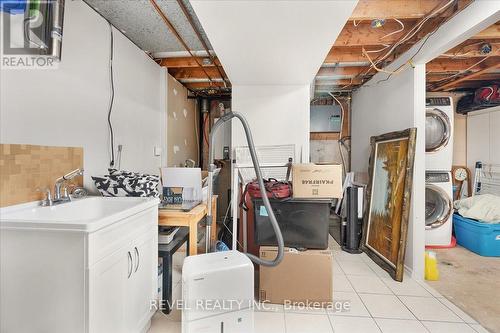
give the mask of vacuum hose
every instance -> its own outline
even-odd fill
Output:
[[[212,220],[211,206],[213,191],[213,173],[215,169],[214,161],[215,133],[224,123],[234,118],[238,118],[243,126],[256,176],[259,184],[260,191],[264,205],[266,209],[277,239],[278,247],[278,253],[275,259],[271,261],[264,260],[250,253],[246,253],[250,260],[259,265],[266,266],[276,266],[283,260],[284,246],[284,242],[282,234],[267,195],[265,188],[261,170],[259,164],[252,136],[248,122],[240,113],[232,112],[228,112],[215,123],[210,133],[209,162],[210,160],[208,186],[208,197],[207,230],[206,238],[207,252],[211,249],[210,242],[210,232]],[[232,189],[235,191],[238,189]]]

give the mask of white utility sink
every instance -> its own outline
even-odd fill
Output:
[[[159,205],[159,200],[155,198],[129,197],[90,197],[81,199],[74,199],[73,201],[53,206],[42,207],[37,203],[31,203],[12,206],[0,209],[0,228],[29,228],[44,229],[77,230],[92,232],[100,229],[118,220],[142,211],[147,208]]]
[[[150,302],[158,297],[158,198],[121,197],[89,197],[53,206],[43,207],[37,202],[12,206],[0,209],[0,316],[0,332],[30,333],[35,332],[68,333],[115,332],[137,333],[147,331],[154,311]],[[25,305],[29,299],[29,308]]]

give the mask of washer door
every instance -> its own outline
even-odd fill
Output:
[[[435,185],[431,184],[426,184],[425,199],[425,219],[426,229],[431,229],[438,228],[448,221],[453,210],[453,206],[452,201],[448,194],[441,188]]]
[[[426,111],[426,152],[435,152],[447,145],[450,139],[451,135],[451,123],[449,118],[446,113],[438,109],[434,108],[428,108]]]

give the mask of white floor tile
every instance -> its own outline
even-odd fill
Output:
[[[356,317],[334,316],[330,316],[335,333],[379,333],[381,332],[373,318],[367,317]]]
[[[424,326],[420,322],[416,320],[389,319],[379,318],[374,319],[383,333],[426,333],[428,332]]]
[[[378,276],[370,276],[352,275],[348,275],[347,278],[350,281],[356,292],[361,293],[387,294],[392,294],[391,290],[386,286]]]
[[[469,315],[464,311],[454,304],[447,299],[445,298],[438,298],[438,300],[442,303],[458,316],[465,322],[471,324],[477,324],[477,321],[475,320]]]
[[[333,269],[334,281],[335,283],[336,276],[340,275],[344,275],[344,273],[340,266],[340,264],[338,262],[334,260],[333,263]]]
[[[392,295],[359,294],[359,295],[366,306],[372,317],[380,318],[403,319],[415,319],[413,315],[396,296]]]
[[[354,292],[354,290],[352,286],[347,277],[343,274],[336,274],[336,276],[334,272],[333,285],[334,294],[339,291],[348,292]]]
[[[285,312],[285,317],[286,333],[334,333],[330,323],[329,319],[327,315],[307,314],[289,313]]]
[[[443,297],[439,292],[434,289],[434,288],[424,281],[415,281],[418,283],[428,291],[432,296],[437,297]]]
[[[414,296],[429,297],[433,297],[427,290],[414,280],[410,278],[404,278],[402,282],[395,281],[391,278],[383,278],[382,281],[391,289],[393,293],[399,296]]]
[[[427,328],[430,333],[477,333],[470,326],[464,323],[457,323],[441,322],[423,321],[424,326]]]
[[[388,272],[383,269],[374,262],[370,259],[372,258],[369,258],[363,261],[374,271],[376,275],[382,278],[388,278],[392,279]]]
[[[166,316],[159,312],[158,312],[153,316],[151,326],[148,332],[149,333],[181,333],[181,324],[180,322],[176,322],[169,320]]]
[[[334,254],[334,259],[335,259],[339,261],[348,261],[363,262],[363,260],[364,254],[353,254],[343,251],[336,251]]]
[[[400,296],[401,301],[406,305],[419,320],[435,321],[458,322],[462,322],[462,320],[454,313],[444,305],[436,298],[419,297],[409,296]]]
[[[477,333],[491,333],[479,324],[469,324],[470,327],[474,329]]]
[[[341,268],[346,275],[357,275],[372,276],[376,276],[375,272],[364,262],[362,261],[358,262],[354,261],[339,261],[339,264]]]
[[[369,317],[370,315],[368,311],[359,297],[356,293],[344,292],[335,292],[334,295],[334,305],[337,306],[333,309],[328,309],[327,312],[333,314],[340,316],[352,316]],[[345,303],[348,307],[343,307]]]
[[[254,323],[255,333],[286,333],[285,326],[285,319],[283,313],[263,312],[254,312]]]

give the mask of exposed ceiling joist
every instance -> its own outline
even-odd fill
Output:
[[[478,34],[470,38],[471,39],[475,40],[480,39],[486,39],[499,38],[500,34],[500,24],[498,21],[497,23],[492,25]]]
[[[190,90],[198,90],[209,89],[212,87],[216,87],[221,88],[219,87],[224,87],[224,83],[222,82],[212,82],[212,84],[205,82],[188,82],[183,84]]]
[[[468,40],[460,45],[453,48],[441,56],[441,58],[452,58],[454,59],[459,58],[463,58],[484,57],[485,55],[481,50],[481,46],[488,43],[491,47],[491,53],[496,54],[500,54],[500,32],[497,36],[497,38],[484,40]]]
[[[470,78],[467,80],[468,82],[473,81],[489,81],[491,82],[496,81],[500,81],[500,74],[496,73],[490,73],[488,72],[476,77]],[[449,77],[454,74],[447,73],[439,74],[434,74],[432,73],[427,75],[426,80],[427,82],[431,82],[432,83],[441,81]],[[473,83],[476,84],[478,83]]]
[[[354,67],[324,67],[320,68],[317,74],[316,79],[317,80],[327,80],[334,77],[343,76],[348,76],[353,77],[358,75],[367,69],[365,68],[367,67],[361,67],[358,66]]]
[[[426,73],[436,73],[455,72],[459,72],[468,69],[479,61],[481,60],[476,58],[466,59],[453,59],[437,58],[426,64]],[[499,60],[500,62],[500,57],[491,57]]]
[[[316,80],[314,84],[318,87],[333,86],[342,86],[354,84],[361,84],[362,80],[359,78],[352,78],[348,79],[328,80]]]
[[[191,57],[177,57],[175,58],[165,58],[160,60],[160,65],[169,68],[184,68],[199,67],[197,60]],[[209,67],[214,66],[214,64],[209,57],[198,57],[198,61],[202,63],[204,67]],[[221,65],[217,58],[214,62],[218,65]],[[206,60],[203,59],[209,59],[210,61],[208,64]]]
[[[327,56],[324,63],[327,64],[332,64],[340,62],[355,62],[366,61],[366,57],[362,53],[362,47],[351,47],[345,46],[341,47],[337,46],[332,47]],[[368,47],[366,49],[370,49],[372,50],[378,48]]]
[[[456,77],[450,78],[450,81],[442,84],[436,84],[433,86],[433,90],[448,91],[456,88],[460,86],[464,81],[468,81],[478,77],[493,70],[500,68],[500,61],[498,61],[498,57],[492,57],[484,61],[476,66],[477,70],[468,72],[463,74]]]
[[[175,78],[180,81],[183,79],[196,78],[205,78],[218,79],[222,79],[216,67],[212,66],[213,67],[205,67],[201,70],[199,67],[185,68],[173,68],[169,69],[169,73]],[[208,73],[208,78],[207,76]]]
[[[375,1],[371,0],[360,0],[354,10],[349,20],[370,20],[383,18],[387,19],[392,18],[404,19],[413,18],[420,18],[424,16],[428,13],[440,3],[443,1],[439,0],[414,0],[410,2],[407,0],[379,0]]]

